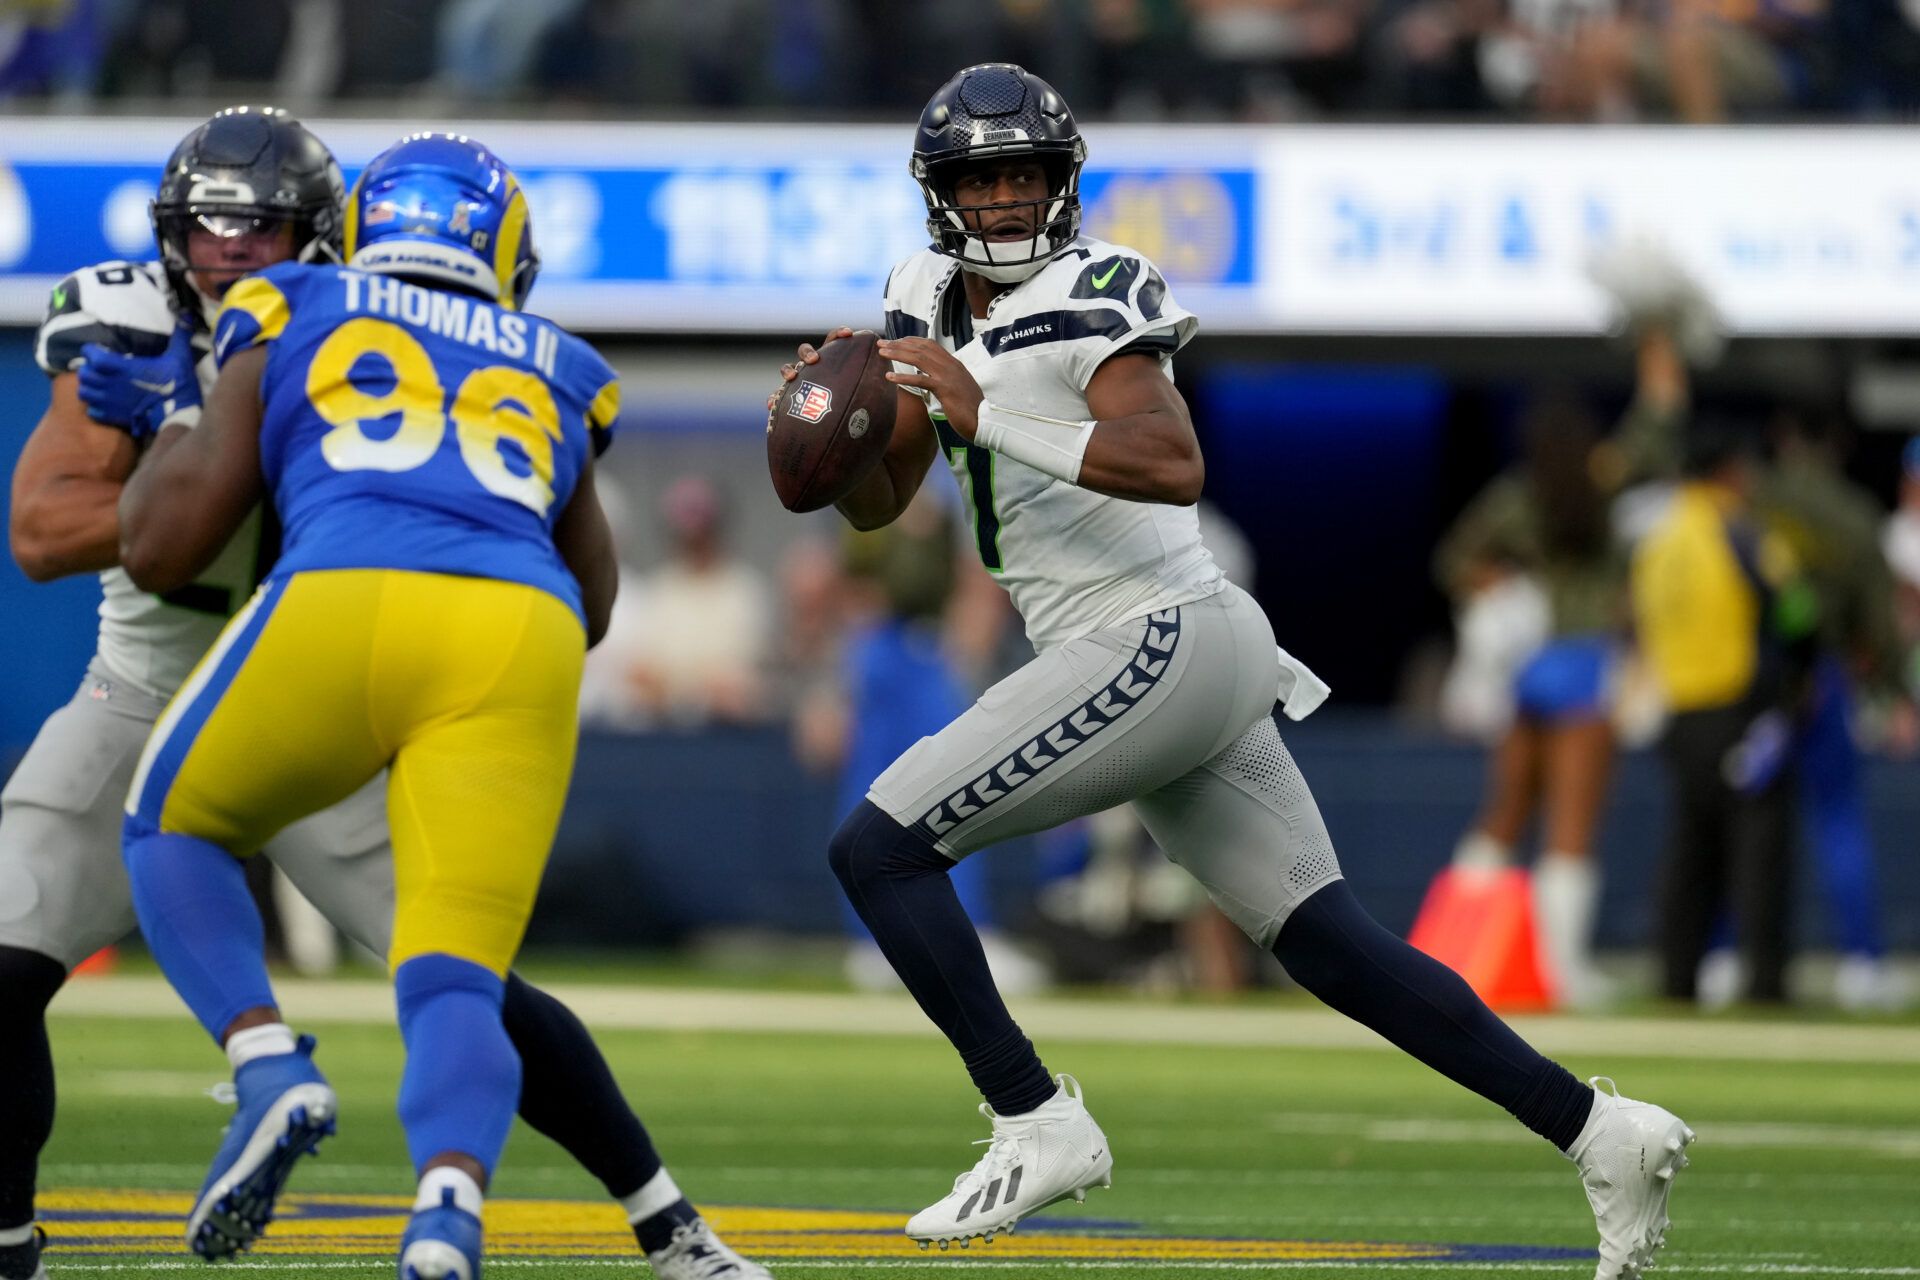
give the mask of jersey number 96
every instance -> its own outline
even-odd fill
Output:
[[[409,471],[424,465],[438,452],[450,419],[463,461],[479,483],[492,494],[519,503],[544,518],[553,501],[553,443],[564,437],[550,386],[534,372],[501,365],[477,368],[461,381],[448,407],[446,392],[428,350],[404,328],[384,320],[360,316],[340,326],[320,347],[309,366],[306,389],[315,412],[333,428],[321,438],[322,455],[335,470]],[[370,354],[386,359],[395,378],[391,390],[375,394],[352,385],[349,374],[357,362]],[[399,427],[384,439],[368,435],[363,423],[399,414]],[[509,466],[502,442],[511,442],[525,459],[525,474]]]

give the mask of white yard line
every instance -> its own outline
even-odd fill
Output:
[[[1920,1064],[1920,1027],[1671,1019],[1556,1016],[1512,1019],[1516,1030],[1549,1055],[1672,1056],[1706,1060],[1756,1060]],[[562,984],[549,989],[596,1029],[931,1037],[937,1034],[908,997],[808,992],[775,993]],[[1389,1049],[1375,1034],[1329,1011],[1246,1007],[1206,1007],[1137,1000],[1082,1000],[1045,998],[1011,1002],[1021,1023],[1043,1030],[1050,1041],[1141,1043],[1292,1048]],[[276,984],[285,1010],[301,1024],[388,1022],[394,999],[387,984],[362,980],[312,981],[289,979]],[[70,982],[54,1003],[56,1013],[82,1017],[186,1016],[184,1009],[161,977],[114,976]]]

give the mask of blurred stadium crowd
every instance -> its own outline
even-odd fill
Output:
[[[1503,118],[1577,121],[1904,117],[1920,108],[1920,7],[1907,0],[989,0],[975,5],[916,0],[530,0],[14,0],[0,8],[0,97],[75,100],[264,92],[295,108],[328,98],[422,98],[445,104],[538,104],[564,112],[728,112],[788,116],[889,114],[914,109],[953,66],[997,57],[1043,66],[1084,115],[1131,119]]]

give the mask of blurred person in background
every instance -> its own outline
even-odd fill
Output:
[[[467,102],[515,98],[526,93],[547,37],[577,16],[588,0],[450,0],[440,12],[436,38],[437,54],[436,74],[441,86]]]
[[[1086,38],[1095,93],[1103,99],[1100,109],[1122,118],[1163,118],[1195,96],[1194,72],[1185,7],[1180,0],[1090,0],[1086,10]]]
[[[1766,470],[1757,500],[1762,520],[1792,551],[1818,601],[1818,646],[1807,703],[1796,722],[1794,743],[1802,809],[1818,872],[1834,919],[1841,957],[1835,980],[1836,1003],[1853,1010],[1897,1008],[1906,998],[1899,977],[1889,966],[1864,789],[1862,753],[1856,736],[1858,689],[1875,715],[1884,749],[1898,756],[1911,755],[1920,739],[1920,718],[1903,680],[1903,656],[1897,627],[1894,578],[1879,544],[1884,509],[1873,495],[1846,479],[1834,420],[1806,412],[1788,412],[1775,421],[1773,465]]]
[[[1561,998],[1578,1008],[1605,1002],[1610,986],[1592,963],[1591,938],[1601,881],[1592,850],[1612,771],[1615,746],[1611,717],[1611,683],[1618,638],[1625,620],[1625,560],[1611,533],[1610,492],[1595,479],[1592,461],[1601,431],[1590,410],[1567,396],[1541,398],[1525,418],[1523,461],[1493,481],[1456,521],[1436,552],[1436,572],[1464,615],[1480,600],[1535,634],[1536,646],[1521,659],[1511,683],[1512,720],[1492,753],[1486,801],[1473,827],[1456,848],[1454,866],[1474,873],[1506,868],[1537,810],[1541,817],[1543,850],[1533,870],[1532,886],[1544,947]]]
[[[109,0],[12,0],[0,7],[0,100],[31,95],[85,95],[93,89],[103,57],[105,40],[103,10]]]
[[[1903,451],[1898,506],[1887,522],[1883,534],[1884,553],[1896,579],[1895,597],[1897,621],[1905,648],[1904,677],[1907,689],[1912,696],[1920,699],[1920,436],[1915,436]]]
[[[1313,113],[1332,113],[1357,106],[1363,81],[1363,36],[1373,5],[1370,0],[1185,0],[1194,52],[1208,66],[1201,80],[1215,94],[1218,107],[1239,118],[1249,120],[1285,119]]]
[[[1523,458],[1471,503],[1436,549],[1435,572],[1458,608],[1461,657],[1448,681],[1446,709],[1454,723],[1496,738],[1482,811],[1454,852],[1456,868],[1491,873],[1512,863],[1516,845],[1539,810],[1543,851],[1533,871],[1532,888],[1543,948],[1562,1000],[1579,1008],[1606,1002],[1611,986],[1593,963],[1591,941],[1601,882],[1593,853],[1616,749],[1614,721],[1622,677],[1619,644],[1629,616],[1620,495],[1670,476],[1688,400],[1687,362],[1718,356],[1718,324],[1706,297],[1665,249],[1645,239],[1625,238],[1603,250],[1592,265],[1595,281],[1610,297],[1635,354],[1635,396],[1615,432],[1603,439],[1590,410],[1561,392],[1538,400],[1523,423]]]
[[[1530,7],[1539,14],[1560,12],[1564,42],[1552,48],[1543,63],[1538,95],[1539,110],[1550,118],[1602,121],[1666,119],[1699,124],[1781,112],[1812,98],[1813,47],[1826,12],[1825,0],[1644,0],[1640,2],[1567,4],[1554,0],[1536,1]],[[1563,15],[1578,12],[1570,23]]]
[[[660,501],[660,512],[671,546],[666,562],[640,575],[634,583],[633,614],[639,619],[610,660],[618,661],[635,716],[648,722],[687,725],[749,722],[767,718],[764,673],[769,651],[770,627],[769,587],[760,571],[730,553],[725,542],[725,508],[719,489],[703,476],[689,475],[674,481]]]
[[[1706,417],[1689,424],[1683,452],[1683,481],[1668,511],[1636,548],[1630,573],[1638,644],[1670,711],[1664,746],[1674,805],[1660,891],[1659,924],[1663,995],[1694,1001],[1702,962],[1722,906],[1731,902],[1746,966],[1747,998],[1774,1003],[1785,1001],[1792,844],[1789,715],[1802,699],[1815,623],[1810,590],[1796,579],[1789,549],[1763,532],[1752,505],[1758,478],[1757,440],[1736,420]]]

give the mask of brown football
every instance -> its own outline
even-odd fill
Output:
[[[807,513],[830,505],[850,491],[885,452],[894,427],[897,387],[884,379],[892,364],[876,352],[877,335],[869,329],[821,346],[819,362],[802,366],[798,378],[782,384],[767,426],[768,465],[776,493],[787,510]]]

